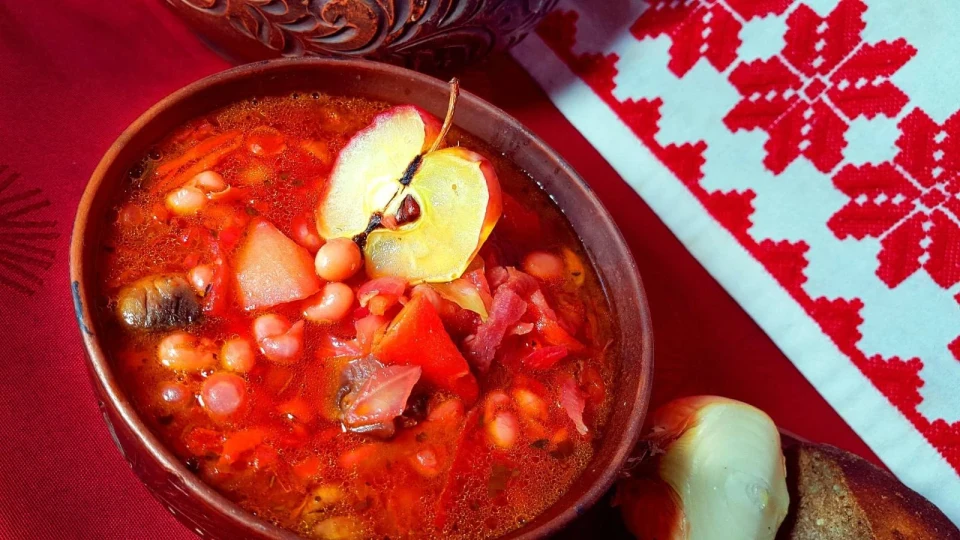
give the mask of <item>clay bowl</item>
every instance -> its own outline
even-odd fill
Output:
[[[123,392],[102,347],[103,330],[95,311],[97,289],[95,264],[103,220],[130,167],[156,142],[186,120],[239,99],[306,89],[342,95],[357,95],[381,100],[416,104],[442,118],[449,97],[446,83],[402,68],[359,60],[299,59],[267,61],[235,68],[198,81],[162,100],[137,119],[107,151],[91,178],[80,203],[71,242],[70,272],[78,322],[88,357],[88,368],[104,419],[122,455],[155,496],[176,517],[203,536],[226,538],[294,538],[293,534],[255,518],[199,480],[148,430]],[[579,479],[555,505],[509,537],[540,538],[556,532],[598,500],[613,483],[637,439],[648,407],[652,374],[652,331],[645,292],[630,252],[613,221],[594,194],[564,160],[509,115],[465,91],[459,102],[455,122],[530,173],[561,207],[579,236],[610,297],[612,315],[618,324],[622,365],[613,413],[595,458]]]
[[[321,56],[359,57],[384,61],[420,70],[449,72],[479,60],[492,52],[505,50],[520,41],[558,1],[552,0],[341,0],[334,1],[266,0],[166,0],[170,8],[216,46],[233,57],[247,61],[278,57]]]

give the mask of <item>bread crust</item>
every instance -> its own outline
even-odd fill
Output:
[[[787,481],[791,499],[791,508],[776,538],[794,540],[839,540],[862,539],[891,540],[960,540],[960,530],[934,505],[903,484],[888,472],[855,455],[832,446],[799,442],[785,446],[784,453],[787,465]]]

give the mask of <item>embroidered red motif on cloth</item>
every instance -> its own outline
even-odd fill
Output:
[[[558,107],[648,203],[700,261],[748,311],[831,404],[900,478],[935,502],[956,522],[960,522],[960,114],[960,75],[950,68],[960,45],[960,16],[952,6],[930,0],[907,4],[866,0],[617,0],[601,5],[590,0],[562,0],[533,36],[516,49],[515,55],[545,89]]]

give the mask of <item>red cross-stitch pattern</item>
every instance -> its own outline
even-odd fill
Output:
[[[835,185],[852,199],[831,218],[828,224],[838,237],[851,236],[860,239],[867,236],[881,238],[880,263],[876,274],[890,287],[895,287],[922,267],[938,285],[947,288],[960,281],[960,207],[960,143],[960,116],[954,115],[942,126],[935,123],[921,109],[915,109],[900,122],[901,135],[897,142],[899,152],[893,162],[856,167],[849,165],[841,169],[834,178]]]
[[[778,15],[784,13],[794,0],[727,0],[726,5],[732,10],[747,20],[762,16],[774,14]]]
[[[850,200],[825,223],[838,239],[878,239],[881,247],[876,263],[876,276],[891,289],[922,269],[943,289],[960,282],[960,113],[940,125],[911,103],[909,96],[890,79],[917,53],[906,39],[864,42],[864,0],[841,0],[823,17],[802,1],[693,0],[653,1],[630,27],[630,34],[638,40],[668,36],[671,40],[667,69],[681,79],[697,64],[703,60],[727,78],[741,97],[722,119],[730,133],[758,129],[768,134],[763,165],[777,176],[798,159],[807,159],[819,172],[830,176],[837,191]],[[778,282],[887,399],[904,415],[956,471],[960,472],[960,423],[928,418],[920,413],[923,359],[890,355],[868,355],[859,349],[865,299],[812,297],[803,288],[807,278],[809,244],[804,241],[755,240],[749,233],[757,194],[751,189],[722,191],[703,188],[706,140],[664,145],[655,138],[661,127],[661,98],[620,99],[614,95],[620,59],[616,53],[576,52],[578,11],[561,10],[551,13],[538,29],[539,36],[598,96],[699,201]],[[857,118],[899,118],[896,156],[888,162],[854,165],[844,161],[850,123]],[[749,20],[770,15],[786,17],[783,49],[769,58],[746,61],[737,58],[741,27]],[[960,336],[946,350],[960,361]]]
[[[864,26],[862,16],[865,6],[860,0],[842,0],[828,16],[821,18],[808,6],[800,4],[787,20],[786,46],[780,56],[737,65],[729,79],[744,97],[724,119],[731,130],[760,128],[770,134],[765,165],[775,173],[780,173],[800,155],[806,156],[821,172],[829,172],[840,163],[846,143],[845,136],[849,120],[857,117],[894,116],[907,104],[907,96],[889,81],[889,77],[913,56],[915,50],[903,40],[865,45],[859,38]]]
[[[705,58],[720,71],[725,70],[736,58],[736,51],[741,42],[738,36],[741,25],[730,12],[718,5],[708,6],[692,1],[661,0],[652,3],[650,7],[637,21],[631,29],[631,33],[638,39],[666,34],[672,37],[670,70],[680,77],[688,72],[701,57]]]

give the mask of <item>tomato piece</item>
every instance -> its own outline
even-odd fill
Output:
[[[397,277],[386,276],[368,281],[361,286],[357,292],[357,297],[361,306],[365,307],[370,298],[379,294],[385,294],[397,297],[401,296],[405,291],[407,283],[404,279]]]
[[[381,294],[379,294],[371,298],[368,303],[367,307],[371,313],[378,315],[385,315],[391,308],[397,304],[401,297],[397,297]]]
[[[373,348],[374,355],[384,364],[418,365],[423,368],[423,380],[437,388],[454,392],[469,406],[475,402],[479,394],[478,384],[465,359],[451,339],[434,307],[429,301],[418,295],[411,299],[400,312],[388,328],[383,337]]]

